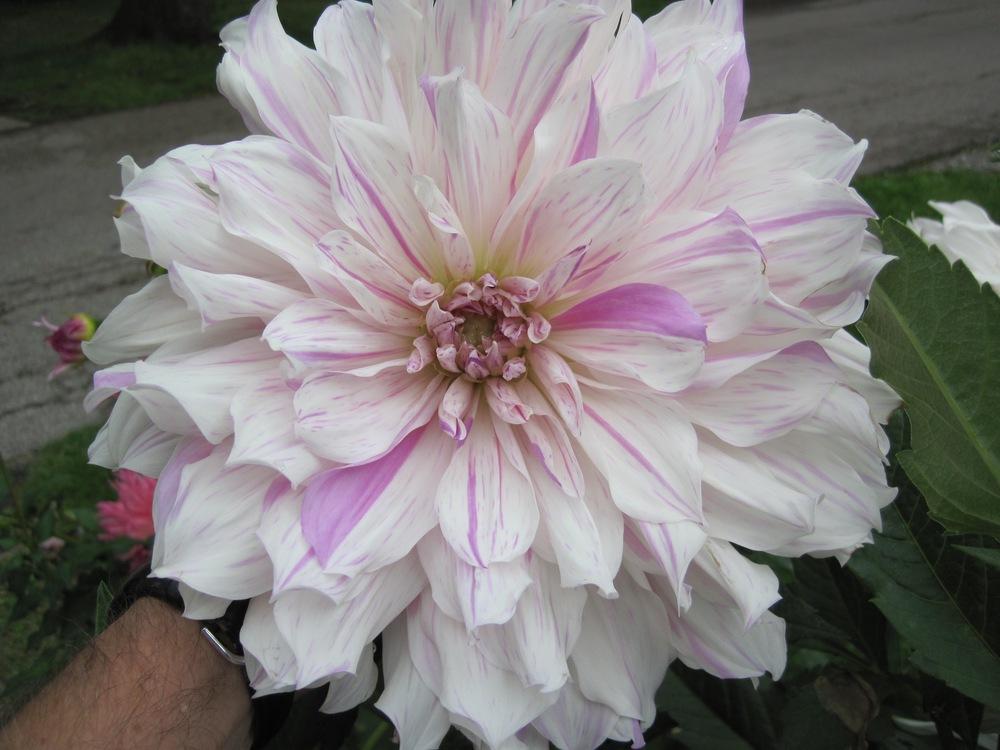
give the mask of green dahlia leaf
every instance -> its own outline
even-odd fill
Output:
[[[900,486],[900,495],[883,513],[884,529],[873,544],[858,551],[852,558],[850,566],[875,592],[873,601],[912,650],[908,659],[919,669],[941,680],[960,692],[987,705],[1000,709],[1000,627],[1000,571],[963,551],[958,545],[995,550],[998,544],[988,538],[974,536],[948,537],[928,514],[926,505],[913,485],[896,471]]]
[[[872,372],[900,392],[911,424],[911,450],[898,454],[899,462],[926,498],[933,517],[952,531],[1000,535],[1000,360],[1000,300],[990,287],[981,287],[962,263],[952,266],[942,253],[928,246],[897,220],[887,219],[880,228],[886,252],[899,258],[884,269],[873,287],[870,304],[859,327],[872,351]]]

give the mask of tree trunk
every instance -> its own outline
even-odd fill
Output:
[[[212,12],[215,0],[122,0],[111,22],[102,30],[100,36],[113,44],[119,45],[137,41],[165,41],[196,44],[216,39],[217,33],[212,24]]]

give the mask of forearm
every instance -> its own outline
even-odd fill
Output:
[[[153,599],[141,599],[71,662],[69,666],[0,732],[0,750],[39,748],[86,750],[93,748],[189,748],[196,750],[248,748],[249,744],[250,702],[240,669],[222,659],[200,634],[198,623],[184,619],[170,607]]]

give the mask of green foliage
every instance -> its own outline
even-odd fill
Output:
[[[928,501],[932,515],[952,531],[1000,533],[1000,392],[995,385],[1000,381],[1000,300],[990,287],[981,287],[961,262],[951,266],[942,253],[929,247],[901,223],[889,218],[881,227],[886,253],[899,257],[881,273],[872,291],[870,305],[859,327],[872,350],[872,371],[895,388],[903,398],[912,427],[912,450],[899,453],[898,460]]]
[[[983,206],[992,217],[1000,217],[1000,180],[995,173],[955,169],[940,172],[921,170],[912,170],[875,175],[863,176],[855,180],[854,186],[870,204],[880,217],[894,217],[904,222],[914,215],[940,218],[928,205],[929,200],[952,202],[960,200],[971,200]]]

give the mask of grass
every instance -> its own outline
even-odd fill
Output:
[[[4,19],[0,27],[0,114],[34,123],[41,123],[185,99],[215,91],[215,69],[223,53],[217,44],[189,45],[149,42],[113,46],[94,38],[113,16],[119,0],[35,0],[31,2],[0,0],[0,14]],[[309,44],[313,26],[329,0],[281,0],[278,12],[288,33]],[[252,0],[216,0],[213,16],[216,29],[249,11]]]

